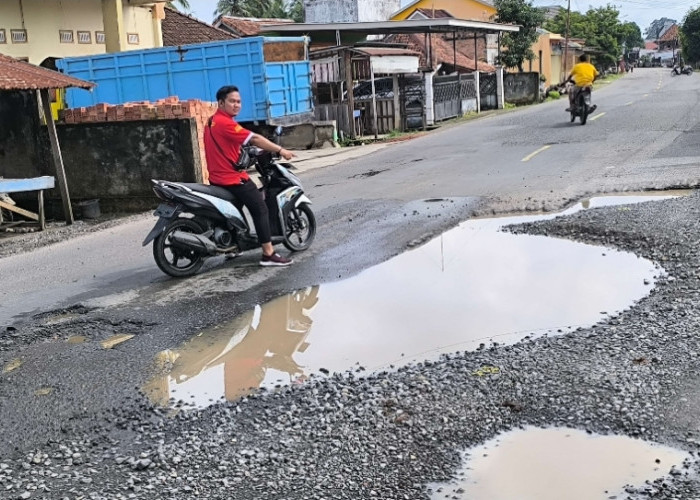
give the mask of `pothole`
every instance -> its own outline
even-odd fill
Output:
[[[390,369],[405,363],[437,358],[442,353],[475,350],[497,343],[509,344],[546,335],[559,335],[594,324],[625,309],[647,295],[662,270],[653,263],[626,252],[546,236],[517,235],[499,230],[502,226],[551,218],[561,214],[470,220],[423,245],[348,279],[302,290],[258,306],[230,322],[202,332],[184,344],[159,355],[161,374],[145,387],[154,401],[166,405],[171,398],[196,406],[205,406],[222,398],[235,399],[253,388],[302,382],[313,373]],[[659,198],[626,197],[606,198],[608,204]],[[594,198],[587,205],[600,206],[603,202]],[[584,208],[570,208],[567,213]]]
[[[451,499],[459,500],[601,500],[621,497],[626,488],[634,488],[672,473],[680,474],[683,461],[689,456],[685,452],[658,444],[621,436],[603,436],[565,428],[544,429],[529,427],[506,433],[465,453],[463,466],[455,480],[448,483],[428,485],[431,500]]]

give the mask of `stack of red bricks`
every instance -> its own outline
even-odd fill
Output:
[[[127,103],[119,105],[111,105],[103,103],[88,107],[67,109],[59,111],[59,120],[67,124],[85,123],[120,122],[128,121],[174,119],[194,118],[196,123],[202,169],[203,182],[207,182],[208,176],[204,154],[203,134],[208,118],[216,112],[217,108],[216,103],[207,102],[195,99],[180,101],[177,95],[159,100],[154,103],[148,101]]]
[[[104,103],[97,104],[93,106],[61,110],[59,119],[66,123],[107,122],[114,121],[153,120],[162,119],[195,118],[205,117],[204,121],[216,111],[216,104],[195,99],[182,101],[178,97],[174,96],[159,100],[154,103],[148,101],[127,103],[118,105],[111,105]]]

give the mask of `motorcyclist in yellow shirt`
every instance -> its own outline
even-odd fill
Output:
[[[574,65],[566,81],[567,82],[573,82],[574,84],[573,90],[569,92],[569,108],[565,109],[568,113],[575,107],[574,100],[580,90],[586,87],[592,87],[592,84],[599,75],[599,73],[595,67],[589,61],[589,57],[586,53],[579,57],[579,63]],[[588,112],[591,113],[597,108],[597,105],[593,105]]]

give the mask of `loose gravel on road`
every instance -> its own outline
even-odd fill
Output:
[[[144,398],[79,427],[68,427],[63,437],[35,450],[0,450],[0,498],[181,499],[428,499],[426,484],[451,478],[460,465],[460,451],[494,437],[499,432],[528,425],[572,427],[598,433],[625,435],[666,444],[689,452],[692,458],[660,480],[639,489],[628,488],[624,499],[700,499],[700,374],[700,310],[700,194],[685,198],[588,210],[566,217],[508,228],[513,231],[560,237],[626,250],[657,262],[664,270],[650,295],[625,311],[612,315],[593,327],[558,336],[529,339],[513,346],[487,345],[475,352],[462,352],[384,373],[315,374],[308,383],[259,392],[233,403],[222,402],[199,412],[153,408]],[[0,374],[0,404],[13,404],[5,395]]]

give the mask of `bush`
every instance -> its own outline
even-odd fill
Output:
[[[555,90],[553,90],[548,93],[548,98],[555,99],[559,99],[561,96],[560,92]]]

